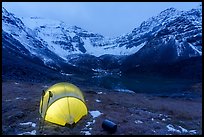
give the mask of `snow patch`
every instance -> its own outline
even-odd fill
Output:
[[[102,102],[100,100],[96,99],[95,101],[99,103]]]
[[[154,118],[151,118],[152,121],[154,121]]]
[[[72,32],[68,34],[71,36],[72,40],[75,35],[76,37],[76,35],[77,34]]]
[[[53,60],[49,58],[43,57],[42,59],[45,65],[50,64],[48,63],[53,63],[54,61]]]
[[[36,130],[34,130],[30,132],[26,132],[18,134],[19,135],[36,135]]]
[[[34,123],[33,122],[31,126],[33,127],[36,127],[36,124]]]
[[[88,131],[82,131],[80,132],[85,134],[83,135],[90,135],[92,134]]]
[[[178,40],[175,40],[175,44],[177,45],[177,55],[180,56],[181,56],[182,50],[182,48],[181,43],[180,45]]]
[[[116,91],[129,93],[134,93],[136,92],[126,89],[115,89]]]
[[[180,126],[178,126],[181,130],[181,132],[185,133],[196,134],[198,132],[195,130],[189,130],[189,131],[186,129]]]
[[[200,51],[194,46],[192,44],[188,43],[191,48],[195,51],[199,53],[200,57],[202,54],[202,52]]]
[[[92,124],[96,123],[95,122],[95,120],[91,121],[93,122],[86,122],[88,123],[84,126],[88,127]]]
[[[198,132],[195,130],[189,130],[189,133],[196,134]]]
[[[177,126],[182,130],[175,129],[173,125],[170,124],[166,126],[168,129],[168,131],[180,133],[186,133],[193,134],[197,134],[197,131],[195,130],[188,130],[180,126]]]
[[[166,121],[167,120],[163,118],[162,121]]]
[[[143,122],[139,120],[135,120],[136,125],[137,124],[139,124],[143,123]]]
[[[98,111],[89,111],[89,113],[93,116],[91,117],[95,118],[101,115],[102,114],[104,114]]]
[[[16,97],[16,101],[17,100],[21,99],[26,100],[26,98]]]
[[[102,94],[102,92],[97,92],[97,94]]]
[[[170,124],[166,126],[168,129],[168,131],[173,132],[181,133],[181,131],[176,129],[175,129],[173,125]]]
[[[71,74],[60,72],[62,75],[69,76],[74,75],[72,74]]]
[[[95,120],[91,121],[86,123],[88,124],[85,125],[86,127],[82,129],[81,133],[83,133],[85,135],[91,135],[90,130],[91,130],[93,129],[89,127],[90,125],[95,123]]]
[[[181,131],[185,133],[189,132],[188,131],[188,130],[180,126],[177,127],[181,128]]]
[[[139,51],[146,43],[146,42],[140,44],[140,45],[132,47],[133,48],[127,48],[126,45],[124,45],[121,47],[118,46],[117,43],[110,43],[104,46],[93,46],[90,40],[85,38],[82,38],[84,42],[84,46],[87,51],[87,54],[90,54],[95,56],[98,57],[105,54],[118,55],[128,55],[133,54]]]
[[[32,127],[36,127],[36,123],[31,122],[27,122],[25,123],[21,123],[19,124],[24,126],[25,125],[31,125]]]

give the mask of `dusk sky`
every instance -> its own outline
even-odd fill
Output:
[[[50,19],[60,20],[71,26],[75,25],[80,27],[84,29],[95,33],[99,33],[105,36],[111,37],[115,37],[123,34],[131,32],[134,28],[139,26],[142,22],[153,16],[155,16],[165,9],[173,7],[177,9],[186,11],[199,6],[202,2],[2,2],[2,6],[8,10],[9,12],[13,13],[17,16],[24,17],[29,17],[33,16],[44,17]]]

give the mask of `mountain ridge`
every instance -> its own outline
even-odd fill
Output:
[[[97,33],[89,32],[77,26],[67,26],[63,21],[53,21],[36,17],[31,17],[30,19],[22,17],[21,19],[10,13],[4,8],[2,8],[2,27],[3,35],[8,34],[10,35],[24,46],[30,53],[30,54],[35,56],[44,62],[43,64],[59,71],[63,69],[62,64],[66,64],[69,66],[85,68],[92,73],[92,69],[102,68],[105,69],[117,69],[122,70],[128,66],[127,70],[135,66],[151,65],[158,64],[165,64],[174,63],[194,57],[202,56],[202,11],[200,6],[199,8],[186,11],[179,11],[174,8],[166,9],[156,16],[150,18],[146,21],[142,22],[140,26],[136,28],[131,32],[115,38],[107,38]],[[108,64],[103,62],[108,62]]]

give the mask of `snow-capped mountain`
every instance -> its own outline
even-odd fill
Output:
[[[55,68],[62,68],[62,63],[73,66],[80,65],[96,69],[97,67],[104,68],[114,68],[138,66],[144,64],[159,64],[172,63],[186,59],[202,56],[202,11],[201,7],[187,11],[179,11],[173,8],[169,8],[157,15],[145,21],[131,32],[116,38],[106,38],[99,34],[87,31],[77,26],[69,26],[65,23],[61,21],[56,21],[48,19],[36,17],[24,18],[26,17],[17,17],[13,14],[8,12],[5,8],[2,8],[2,36],[7,35],[21,44],[27,50],[26,54],[37,57],[44,62],[45,65]],[[3,50],[7,46],[3,45]],[[106,60],[110,58],[111,61]]]
[[[47,19],[35,17],[30,17],[32,18],[21,18],[22,21],[30,28],[35,31],[35,33],[39,36],[39,40],[41,40],[48,45],[48,48],[55,53],[65,60],[67,60],[67,56],[71,55],[72,54],[84,54],[82,53],[93,55],[97,57],[98,57],[105,54],[118,55],[127,55],[132,54],[138,51],[144,44],[134,46],[134,47],[128,49],[124,46],[118,46],[116,41],[115,40],[115,39],[108,38],[104,38],[103,36],[99,34],[91,33],[79,27],[75,26],[68,27],[64,22],[60,21],[55,21]]]
[[[55,53],[48,48],[49,46],[47,43],[40,39],[38,35],[32,29],[27,27],[22,21],[13,14],[9,13],[5,8],[2,8],[2,40],[3,66],[5,65],[7,69],[7,65],[14,68],[20,65],[22,69],[22,65],[27,66],[26,68],[28,68],[32,69],[32,62],[39,65],[40,66],[48,67],[52,69],[52,70],[64,72],[68,71],[69,72],[79,72],[80,70],[71,64],[65,62],[65,60]],[[24,62],[30,62],[30,66],[29,64],[23,64],[18,62]],[[12,63],[8,64],[8,62],[15,62],[20,64],[12,65],[16,63]],[[8,60],[9,57],[9,61]]]
[[[38,37],[39,40],[48,45],[48,49],[52,51],[56,54],[58,55],[65,60],[67,60],[67,56],[71,54],[78,54],[89,53],[89,48],[90,44],[92,49],[93,48],[93,44],[97,41],[103,40],[103,36],[98,34],[91,33],[76,26],[74,26],[68,27],[64,22],[60,21],[56,21],[43,18],[32,17],[30,18],[22,18],[22,20],[26,25],[27,26],[33,30]]]
[[[46,63],[55,62],[56,65],[58,61],[59,62],[63,60],[57,55],[48,49],[48,45],[39,40],[37,35],[35,34],[33,30],[24,25],[24,23],[18,18],[13,14],[9,13],[5,8],[2,8],[2,32],[5,32],[3,33],[2,34],[2,39],[4,34],[10,35],[10,37],[14,39],[24,46],[24,48],[28,51],[31,56],[36,56],[39,58],[46,64]],[[3,48],[6,48],[6,46],[3,46]],[[16,47],[18,45],[17,43]]]
[[[175,46],[175,50],[177,51],[177,56],[183,56],[180,54],[189,54],[190,57],[195,55],[195,56],[203,54],[202,53],[201,47],[202,48],[201,42],[202,44],[201,36],[202,38],[202,13],[201,8],[197,9],[193,9],[187,12],[179,11],[173,8],[171,8],[162,12],[157,16],[151,18],[141,24],[140,27],[136,28],[129,34],[123,37],[118,39],[119,43],[123,45],[127,45],[130,48],[136,45],[138,45],[145,42],[146,44],[144,45],[152,45],[153,47],[152,49],[157,48],[153,46],[162,45],[158,47],[160,47],[167,44],[171,42],[171,46]],[[187,50],[186,52],[186,47],[187,49],[191,49],[195,52],[191,54],[190,55]],[[124,41],[119,41],[122,39]],[[174,44],[172,44],[173,41]],[[197,41],[196,43],[194,42]]]
[[[158,16],[150,18],[149,20],[142,23],[140,27],[135,29],[129,34],[125,36],[128,39],[127,42],[133,42],[128,46],[133,46],[141,43],[146,42],[145,46],[142,47],[139,51],[134,54],[127,57],[124,62],[123,66],[134,66],[138,65],[159,64],[167,64],[172,63],[193,57],[197,57],[202,56],[202,17],[201,6],[200,8],[191,10],[186,12],[180,12],[175,9],[171,8],[161,12]],[[168,15],[171,15],[168,19]],[[163,15],[168,14],[165,16]]]

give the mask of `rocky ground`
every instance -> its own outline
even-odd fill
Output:
[[[109,134],[118,135],[149,135],[156,134],[154,135],[181,134],[202,134],[202,98],[193,99],[189,99],[161,97],[157,97],[144,94],[128,93],[113,91],[101,88],[87,86],[77,85],[83,91],[89,113],[84,117],[73,127],[64,127],[45,122],[43,130],[39,130],[40,116],[38,112],[39,108],[40,98],[42,90],[56,83],[40,83],[5,80],[2,83],[2,135],[21,135],[26,134],[41,135],[39,134],[48,135],[105,135]],[[102,123],[106,118],[117,124],[117,131],[114,133],[109,133],[102,128]],[[202,93],[202,84],[198,84],[191,88],[199,88]],[[99,115],[93,115],[94,112]]]

